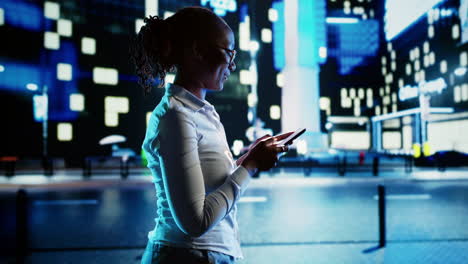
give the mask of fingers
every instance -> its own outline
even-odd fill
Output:
[[[278,140],[281,140],[286,138],[295,132],[293,131],[289,132],[287,132],[276,136],[274,137]]]

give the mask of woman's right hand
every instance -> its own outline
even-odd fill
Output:
[[[260,140],[251,148],[242,162],[241,165],[251,172],[255,172],[257,169],[261,171],[265,171],[275,166],[278,160],[278,155],[279,153],[287,151],[287,147],[283,146],[276,146],[277,138],[269,136],[264,138]]]

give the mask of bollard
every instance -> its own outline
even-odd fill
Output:
[[[23,189],[17,190],[16,199],[16,263],[24,263],[25,258],[28,248],[28,226],[27,217],[28,209],[27,192]]]
[[[382,185],[378,185],[378,201],[379,221],[379,247],[385,247],[386,243],[386,216],[385,191],[385,187]]]
[[[378,176],[379,170],[379,157],[375,156],[373,159],[373,176]]]

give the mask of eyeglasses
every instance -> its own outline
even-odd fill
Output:
[[[220,48],[224,50],[228,53],[229,57],[230,57],[228,65],[229,64],[230,66],[233,62],[236,56],[237,52],[236,50],[232,49],[225,48],[220,46],[217,47]]]

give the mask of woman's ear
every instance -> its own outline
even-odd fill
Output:
[[[201,61],[203,60],[203,56],[199,45],[197,44],[199,43],[194,42],[191,47],[191,53],[194,59],[195,58],[197,60]]]

